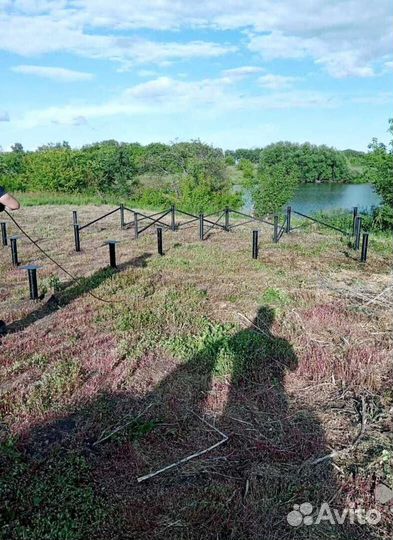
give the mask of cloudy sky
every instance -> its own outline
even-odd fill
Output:
[[[387,119],[392,116],[393,78],[393,6],[391,0],[192,0],[16,0],[0,0],[0,144],[5,150],[16,140],[31,149],[43,143],[67,140],[73,146],[110,138],[132,142],[187,140],[195,138],[226,148],[261,146],[277,140],[303,141],[364,150],[374,135],[386,141]]]

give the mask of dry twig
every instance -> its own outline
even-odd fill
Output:
[[[192,454],[166,466],[158,470],[143,476],[137,478],[138,483],[142,482],[160,474],[164,472],[187,462],[195,458],[205,454],[216,448],[221,445],[227,441],[229,437],[213,425],[209,423],[198,415],[192,411],[190,411],[208,426],[214,430],[223,437],[222,439],[209,447],[205,449]]]
[[[300,469],[307,465],[307,464],[311,465],[315,465],[330,459],[332,459],[347,452],[355,449],[364,435],[366,427],[366,405],[365,401],[364,396],[361,396],[362,405],[361,416],[361,425],[360,430],[358,434],[352,444],[345,448],[340,450],[334,450],[330,453],[314,460],[309,463],[306,462],[301,465]]]
[[[116,428],[106,436],[103,436],[103,432],[100,438],[96,441],[94,442],[92,446],[95,446],[105,441],[111,437],[115,434],[124,429],[129,425],[133,423],[139,419],[142,415],[146,413],[149,408],[154,404],[150,403],[145,409],[134,418],[122,425]]]

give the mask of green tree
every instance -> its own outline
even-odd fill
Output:
[[[24,153],[24,149],[22,144],[18,142],[17,142],[12,145],[11,144],[11,148],[12,152],[17,153]]]
[[[393,138],[390,141],[388,147],[374,138],[369,146],[368,163],[369,161],[368,177],[374,185],[377,192],[381,197],[383,201],[383,205],[377,214],[377,218],[383,227],[392,227],[393,223]],[[393,119],[389,119],[388,133],[393,136]]]
[[[253,202],[256,215],[261,216],[268,214],[275,213],[281,210],[284,205],[292,198],[298,184],[298,174],[296,169],[289,164],[279,163],[260,167],[256,182],[252,191]]]
[[[251,184],[254,178],[255,174],[255,166],[250,160],[243,158],[239,161],[238,167],[243,173],[244,178],[245,182],[245,185],[249,185]]]
[[[304,183],[321,182],[345,182],[350,180],[351,176],[346,159],[342,153],[333,148],[328,147],[324,145],[318,146],[309,143],[299,144],[282,141],[266,146],[260,153],[260,163],[264,165],[269,166],[280,163],[284,163],[292,168],[298,176],[299,181]]]

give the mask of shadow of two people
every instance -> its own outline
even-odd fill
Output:
[[[292,346],[288,341],[273,334],[274,311],[263,305],[249,327],[232,335],[219,335],[167,375],[146,396],[138,397],[129,393],[105,394],[68,417],[33,429],[28,436],[24,446],[26,454],[38,460],[44,439],[47,447],[40,457],[47,460],[50,452],[81,451],[95,470],[90,484],[106,495],[106,505],[112,518],[99,524],[95,537],[104,538],[110,533],[113,538],[207,539],[302,538],[367,538],[351,527],[326,524],[295,527],[285,519],[295,504],[307,502],[315,507],[334,498],[337,488],[330,464],[326,461],[317,467],[302,467],[303,462],[315,454],[324,453],[326,444],[323,429],[312,410],[286,393],[285,386],[286,371],[296,369],[297,358]],[[140,484],[135,480],[140,473],[155,470],[211,445],[217,440],[217,432],[205,424],[209,423],[228,435],[226,443],[205,455]],[[97,440],[105,427],[110,434],[109,425],[124,416],[137,418],[127,428],[97,445]],[[231,374],[226,378],[219,375],[229,366]]]

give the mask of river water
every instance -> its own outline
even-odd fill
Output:
[[[371,184],[302,184],[298,188],[293,198],[289,203],[294,209],[302,213],[311,214],[320,211],[328,211],[338,209],[351,209],[356,205],[359,209],[366,210],[373,206],[378,206],[381,200]],[[246,191],[244,197],[245,204],[243,209],[248,212],[252,210],[252,206],[251,194]]]

